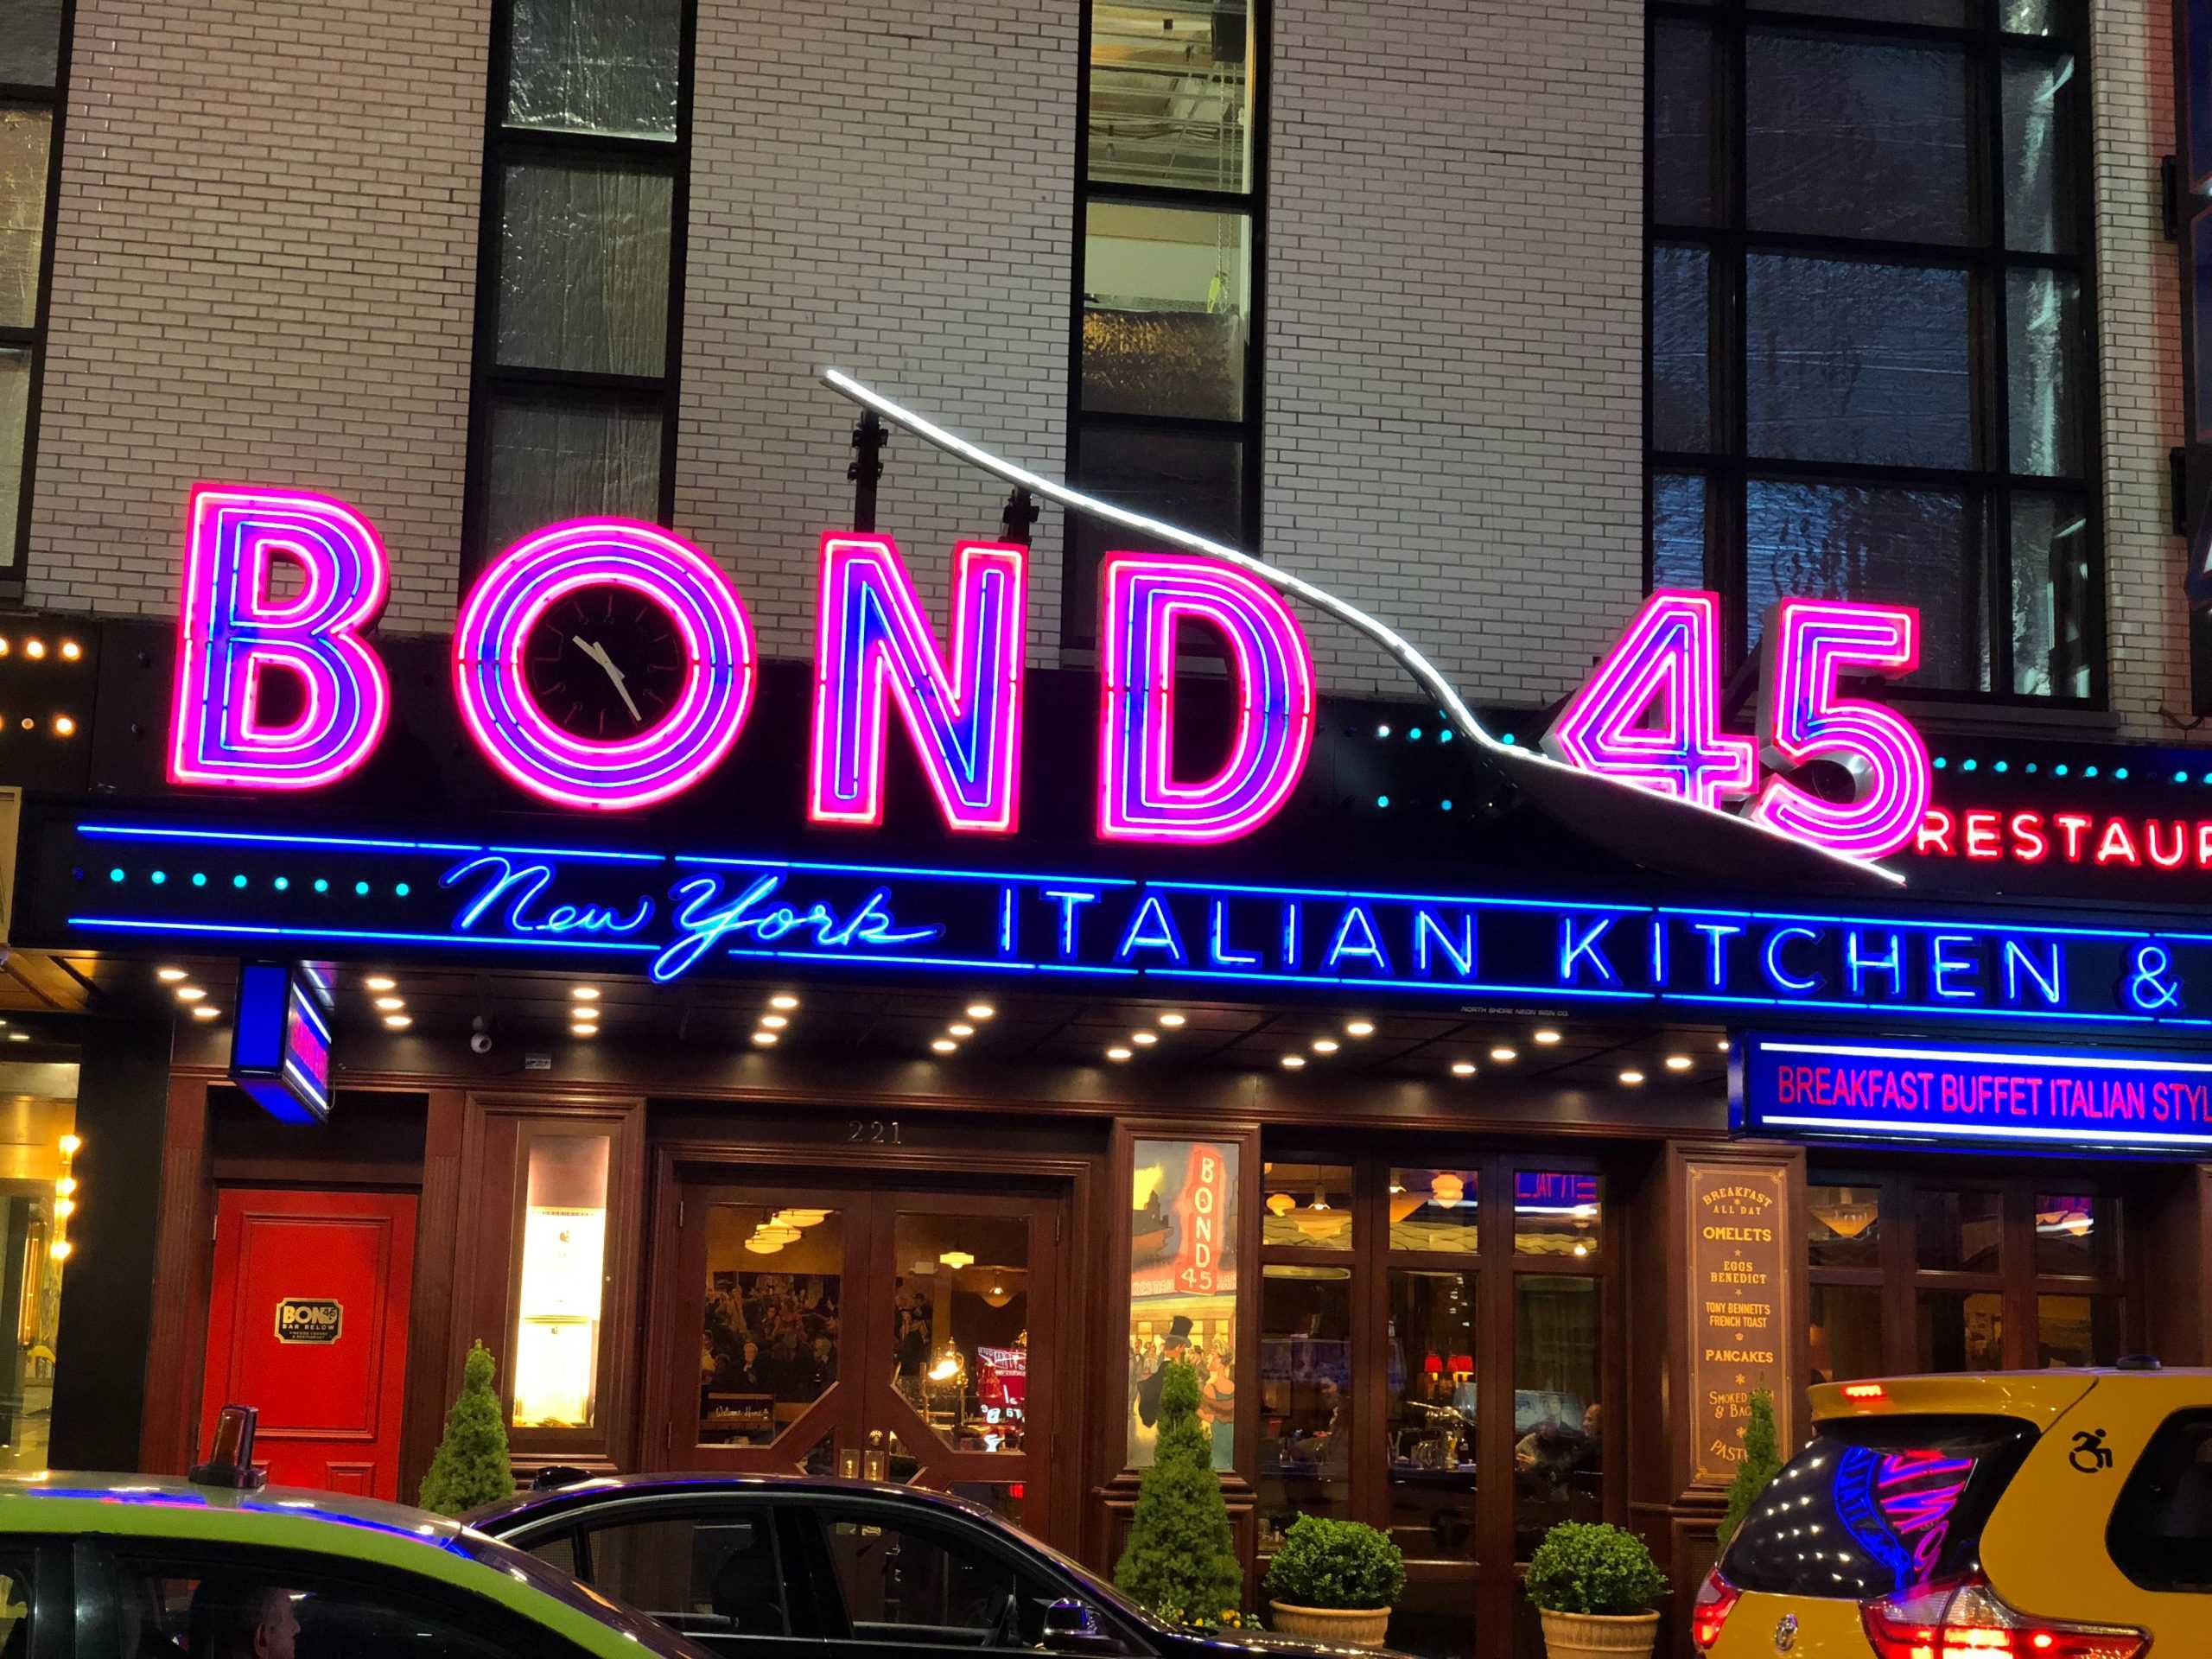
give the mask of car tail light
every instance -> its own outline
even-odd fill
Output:
[[[1868,1402],[1885,1401],[1887,1397],[1885,1386],[1878,1382],[1845,1383],[1840,1389],[1844,1398],[1856,1402]]]
[[[1707,1576],[1698,1592],[1692,1611],[1692,1635],[1700,1651],[1709,1650],[1719,1638],[1729,1615],[1739,1599],[1741,1592],[1722,1577],[1717,1566]]]
[[[2147,1633],[2136,1629],[2060,1622],[2029,1617],[2009,1607],[1979,1575],[1924,1586],[1865,1604],[1861,1611],[1866,1631],[1878,1659],[2135,1659],[2150,1645]]]

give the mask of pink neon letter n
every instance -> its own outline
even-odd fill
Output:
[[[1281,806],[1302,774],[1313,736],[1315,671],[1297,620],[1274,590],[1232,566],[1194,556],[1113,552],[1103,562],[1100,633],[1102,685],[1098,835],[1110,840],[1217,842],[1236,839],[1260,827]],[[1178,780],[1173,764],[1173,706],[1178,632],[1184,621],[1203,622],[1224,641],[1238,712],[1227,757],[1212,776],[1198,781]]]
[[[955,553],[949,667],[931,636],[909,574],[890,537],[830,533],[822,538],[820,607],[810,772],[809,815],[817,822],[876,824],[882,822],[887,702],[894,699],[949,830],[1006,835],[1016,828],[1025,619],[1026,550],[1014,546],[962,543]]]
[[[175,680],[169,773],[172,782],[262,790],[303,790],[330,784],[361,766],[380,740],[389,715],[389,689],[381,661],[359,634],[379,613],[388,592],[387,556],[373,528],[344,503],[311,493],[200,484],[189,495],[183,596]],[[290,675],[304,693],[301,717],[286,727],[266,724],[257,709],[267,677],[272,671]],[[270,594],[270,563],[281,557],[303,575],[297,595],[281,601]]]

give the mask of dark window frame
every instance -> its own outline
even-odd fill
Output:
[[[1941,488],[1963,496],[1968,613],[1980,620],[1968,665],[1987,650],[1990,690],[1910,685],[1897,695],[1915,702],[2044,709],[2104,709],[2110,696],[2098,315],[2092,65],[2086,8],[2057,3],[2070,26],[2048,35],[2005,33],[2001,0],[1966,0],[1968,26],[1952,28],[1770,10],[1751,0],[1649,0],[1644,16],[1647,68],[1643,295],[1643,575],[1646,592],[1654,584],[1656,485],[1661,475],[1692,475],[1704,481],[1705,584],[1722,593],[1726,654],[1732,667],[1748,657],[1746,505],[1749,481]],[[1979,455],[1967,468],[1927,468],[1749,457],[1747,437],[1748,343],[1743,313],[1749,257],[1755,253],[1868,258],[1963,270],[1967,274],[1972,413]],[[1959,47],[1967,58],[1967,199],[1980,221],[1973,238],[1956,245],[1751,231],[1747,221],[1747,37],[1758,29],[1840,40]],[[2080,352],[2071,391],[2080,410],[2081,473],[2069,479],[2010,471],[2007,272],[2055,270],[2077,283]],[[2012,511],[2016,497],[2080,503],[2089,568],[2079,623],[2089,688],[2085,697],[2014,691]],[[2005,51],[2071,52],[2082,94],[2063,139],[2075,185],[2072,254],[2033,253],[2005,249],[2003,62]],[[1661,26],[1700,24],[1712,30],[1721,67],[1712,96],[1715,222],[1704,226],[1660,221],[1656,215],[1656,41]],[[1654,448],[1654,257],[1662,247],[1704,247],[1713,255],[1708,300],[1712,432],[1707,453]],[[1915,594],[1866,595],[1912,604]]]
[[[18,486],[18,512],[7,544],[0,547],[0,600],[21,600],[24,592],[32,526],[44,378],[47,365],[69,85],[72,67],[76,0],[63,0],[59,19],[54,83],[50,88],[22,83],[0,83],[0,104],[45,108],[51,116],[37,296],[30,327],[0,327],[0,347],[29,351],[30,360]]]
[[[1238,546],[1256,554],[1262,521],[1263,426],[1271,20],[1271,0],[1247,0],[1251,31],[1246,60],[1250,102],[1249,157],[1243,191],[1227,191],[1092,181],[1089,169],[1094,0],[1082,0],[1078,36],[1074,207],[1072,213],[1065,475],[1073,488],[1085,489],[1080,454],[1084,429],[1192,436],[1240,443]],[[1246,297],[1247,335],[1242,420],[1234,420],[1084,411],[1084,336],[1089,208],[1095,202],[1238,214],[1247,223],[1249,284]],[[1063,650],[1084,652],[1096,647],[1096,567],[1077,555],[1077,515],[1071,512],[1064,527],[1060,638]]]
[[[671,141],[508,125],[515,0],[493,0],[488,59],[484,156],[481,181],[470,404],[458,597],[478,572],[503,550],[487,545],[491,514],[493,417],[500,401],[519,397],[550,407],[651,410],[661,423],[656,522],[672,525],[675,512],[698,0],[679,0],[676,133]],[[605,164],[671,178],[666,341],[661,375],[642,376],[504,365],[499,360],[502,212],[505,169],[517,162]]]

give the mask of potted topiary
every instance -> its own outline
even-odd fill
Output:
[[[1667,1585],[1641,1537],[1610,1524],[1564,1522],[1553,1526],[1535,1551],[1527,1571],[1526,1586],[1530,1599],[1539,1608],[1549,1659],[1622,1659],[1623,1656],[1649,1656],[1654,1649],[1659,1618],[1650,1604]]]
[[[1211,1466],[1211,1438],[1196,1417],[1201,1393],[1196,1369],[1183,1360],[1168,1360],[1161,1368],[1155,1460],[1141,1477],[1127,1546],[1114,1573],[1116,1586],[1147,1609],[1173,1623],[1211,1629],[1234,1615],[1243,1600],[1243,1577],[1218,1477]]]
[[[1726,1492],[1726,1510],[1717,1530],[1717,1548],[1722,1553],[1748,1516],[1752,1505],[1783,1467],[1771,1392],[1763,1389],[1753,1390],[1749,1399],[1749,1416],[1743,1434],[1744,1457]]]
[[[499,1398],[493,1388],[494,1362],[481,1341],[474,1343],[465,1362],[463,1388],[448,1413],[444,1434],[419,1490],[420,1507],[451,1516],[512,1495],[515,1484]]]
[[[1294,1522],[1275,1550],[1265,1582],[1276,1632],[1359,1646],[1380,1647],[1385,1639],[1392,1606],[1406,1581],[1402,1553],[1385,1533],[1359,1522],[1305,1515]]]

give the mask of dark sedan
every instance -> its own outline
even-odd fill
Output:
[[[804,1477],[662,1475],[598,1478],[523,1494],[468,1516],[470,1524],[523,1548],[732,1659],[885,1659],[888,1649],[915,1655],[1024,1649],[1079,1656],[1130,1656],[1134,1659],[1233,1659],[1240,1652],[1345,1659],[1374,1652],[1232,1630],[1210,1638],[1161,1624],[1086,1569],[962,1498],[912,1487]]]

